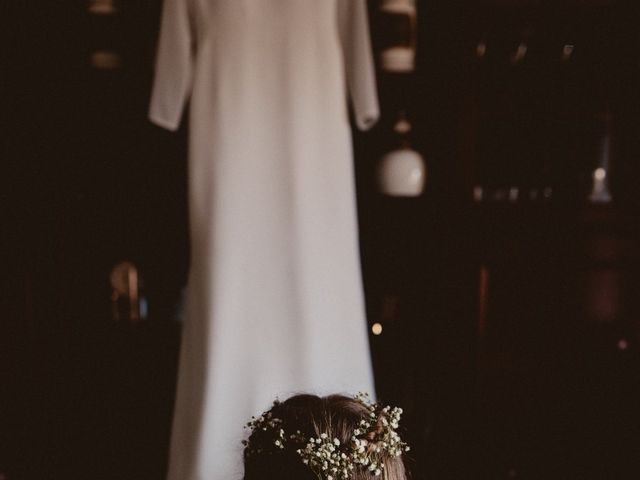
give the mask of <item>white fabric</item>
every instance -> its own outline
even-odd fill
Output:
[[[176,130],[186,101],[191,95],[189,189],[192,254],[170,455],[169,480],[241,480],[243,424],[253,415],[267,408],[276,396],[283,398],[297,392],[320,393],[374,391],[360,273],[351,143],[346,104],[346,84],[350,88],[357,124],[364,129],[377,120],[378,108],[364,0],[165,0],[149,119],[163,127]]]

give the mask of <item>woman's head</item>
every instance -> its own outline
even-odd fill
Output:
[[[408,448],[400,439],[395,430],[401,413],[401,409],[382,408],[361,397],[352,398],[340,395],[321,397],[310,395],[297,395],[283,402],[276,402],[271,409],[248,424],[253,430],[245,445],[245,480],[281,480],[291,478],[302,480],[407,480],[402,455]]]

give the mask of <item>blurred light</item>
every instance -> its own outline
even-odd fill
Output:
[[[103,50],[92,52],[90,61],[92,66],[98,69],[105,70],[112,70],[121,67],[122,63],[121,57],[118,53],[111,51]]]
[[[571,44],[566,44],[568,45],[564,45],[562,53],[562,61],[566,61],[570,59],[573,53],[575,47]]]
[[[114,321],[123,321],[136,322],[142,319],[146,318],[147,310],[146,300],[142,295],[142,289],[143,283],[136,266],[132,262],[126,261],[121,261],[112,268],[110,275],[110,281],[112,289],[111,299],[112,307],[112,317]]]
[[[520,43],[515,51],[512,56],[511,59],[512,64],[516,64],[521,63],[524,59],[528,50],[528,46],[524,43]]]
[[[628,349],[629,345],[627,340],[623,338],[618,341],[617,344],[618,349],[624,351]]]
[[[606,177],[607,173],[605,169],[601,167],[595,170],[593,174],[595,180],[599,181],[603,181]]]
[[[476,55],[478,58],[482,58],[486,55],[487,49],[487,44],[483,41],[482,41],[477,44],[476,49]]]
[[[373,324],[371,328],[373,334],[377,336],[380,335],[381,335],[383,328],[381,323],[376,322],[376,323]]]
[[[90,13],[98,15],[111,15],[117,12],[117,9],[114,4],[114,0],[91,0],[88,9]]]
[[[404,114],[401,114],[400,117],[394,126],[394,131],[399,134],[403,135],[408,133],[412,130],[412,126],[411,124]]]
[[[479,185],[478,185],[473,188],[473,200],[476,202],[482,202],[483,198],[483,187]]]

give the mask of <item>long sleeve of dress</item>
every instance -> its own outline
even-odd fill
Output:
[[[151,121],[161,127],[171,130],[176,130],[179,126],[183,111],[191,90],[194,48],[194,36],[189,11],[188,0],[164,0],[156,60],[156,65],[149,112],[148,116]]]
[[[375,124],[379,117],[379,109],[375,73],[373,62],[368,20],[366,0],[338,0],[338,17],[340,35],[342,44],[346,75],[353,106],[357,127],[365,131]]]

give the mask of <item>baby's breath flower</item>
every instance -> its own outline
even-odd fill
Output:
[[[409,450],[395,430],[399,425],[402,409],[388,406],[382,407],[371,401],[368,395],[360,393],[355,397],[369,412],[366,419],[361,419],[353,431],[351,441],[344,444],[337,438],[331,438],[327,432],[322,432],[316,437],[305,438],[299,430],[289,436],[282,427],[282,420],[273,416],[271,411],[266,412],[258,418],[254,417],[245,426],[255,431],[272,432],[272,447],[264,449],[260,446],[252,445],[251,439],[242,441],[248,455],[270,453],[285,449],[289,445],[295,445],[295,451],[301,458],[302,462],[314,471],[320,480],[350,480],[356,467],[366,469],[376,476],[380,475],[384,468],[384,456],[396,457]],[[383,428],[377,431],[380,424]],[[278,405],[277,400],[273,405]]]

